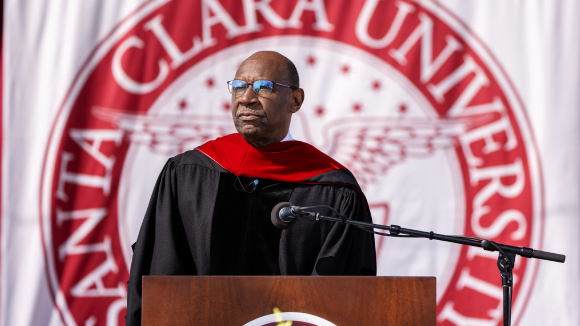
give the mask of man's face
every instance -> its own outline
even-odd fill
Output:
[[[271,94],[260,96],[254,92],[253,86],[249,85],[245,93],[239,97],[232,95],[232,116],[236,129],[248,142],[257,147],[264,146],[281,141],[287,134],[291,118],[291,114],[297,111],[302,103],[301,99],[296,99],[296,92],[303,94],[302,90],[295,91],[284,86],[274,85]],[[269,80],[287,85],[286,74],[283,62],[273,55],[266,53],[258,53],[245,60],[236,73],[235,79],[244,81],[248,83],[252,83],[258,80]]]

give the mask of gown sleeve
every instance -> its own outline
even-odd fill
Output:
[[[297,219],[293,227],[283,231],[280,246],[280,259],[281,275],[376,275],[376,260],[374,234],[365,231],[355,226],[331,221],[312,221],[305,219]],[[314,186],[305,186],[295,189],[290,201],[295,205],[302,206],[327,205],[344,214],[350,219],[368,222],[373,222],[364,197],[350,186],[316,185]],[[336,216],[331,210],[319,209],[321,215]]]
[[[170,159],[164,167],[156,183],[136,242],[133,246],[134,249],[128,284],[126,325],[141,325],[142,289],[142,276],[147,275],[197,275],[196,268],[188,244],[182,220],[179,212],[177,200],[177,180],[176,163],[174,159]]]
[[[337,222],[323,221],[330,225],[330,229],[325,238],[319,253],[313,270],[311,275],[376,275],[376,258],[374,234],[365,231],[356,226]],[[339,212],[346,215],[348,219],[357,220],[372,223],[369,210],[365,200],[357,191],[344,191],[340,204]]]

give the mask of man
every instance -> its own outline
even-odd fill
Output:
[[[306,143],[292,140],[289,129],[292,114],[299,110],[304,100],[304,91],[299,88],[298,74],[292,62],[277,52],[258,52],[246,59],[240,66],[233,81],[228,82],[232,98],[232,117],[238,133],[219,138],[170,159],[166,164],[155,186],[134,250],[128,290],[127,325],[139,325],[141,314],[141,279],[143,275],[376,275],[376,262],[373,235],[352,225],[323,221],[296,220],[291,228],[282,231],[273,226],[270,217],[271,209],[280,202],[290,202],[297,206],[328,205],[349,218],[371,222],[367,203],[352,174],[337,162]]]

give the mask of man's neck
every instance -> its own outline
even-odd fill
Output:
[[[262,147],[263,147],[274,144],[280,142],[290,141],[294,140],[291,135],[289,130],[287,134],[282,140],[281,140],[277,142],[262,144],[257,144],[248,139],[244,137],[244,138],[248,143],[257,148]]]
[[[288,132],[284,139],[281,140],[281,142],[290,141],[294,140],[291,135],[289,130]]]

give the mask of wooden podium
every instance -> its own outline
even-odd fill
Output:
[[[360,325],[436,325],[436,282],[434,277],[399,277],[297,276],[143,276],[142,325],[148,326],[169,325],[243,325],[257,318],[274,313],[272,308],[277,308],[283,312],[297,312],[315,315],[339,326]]]

